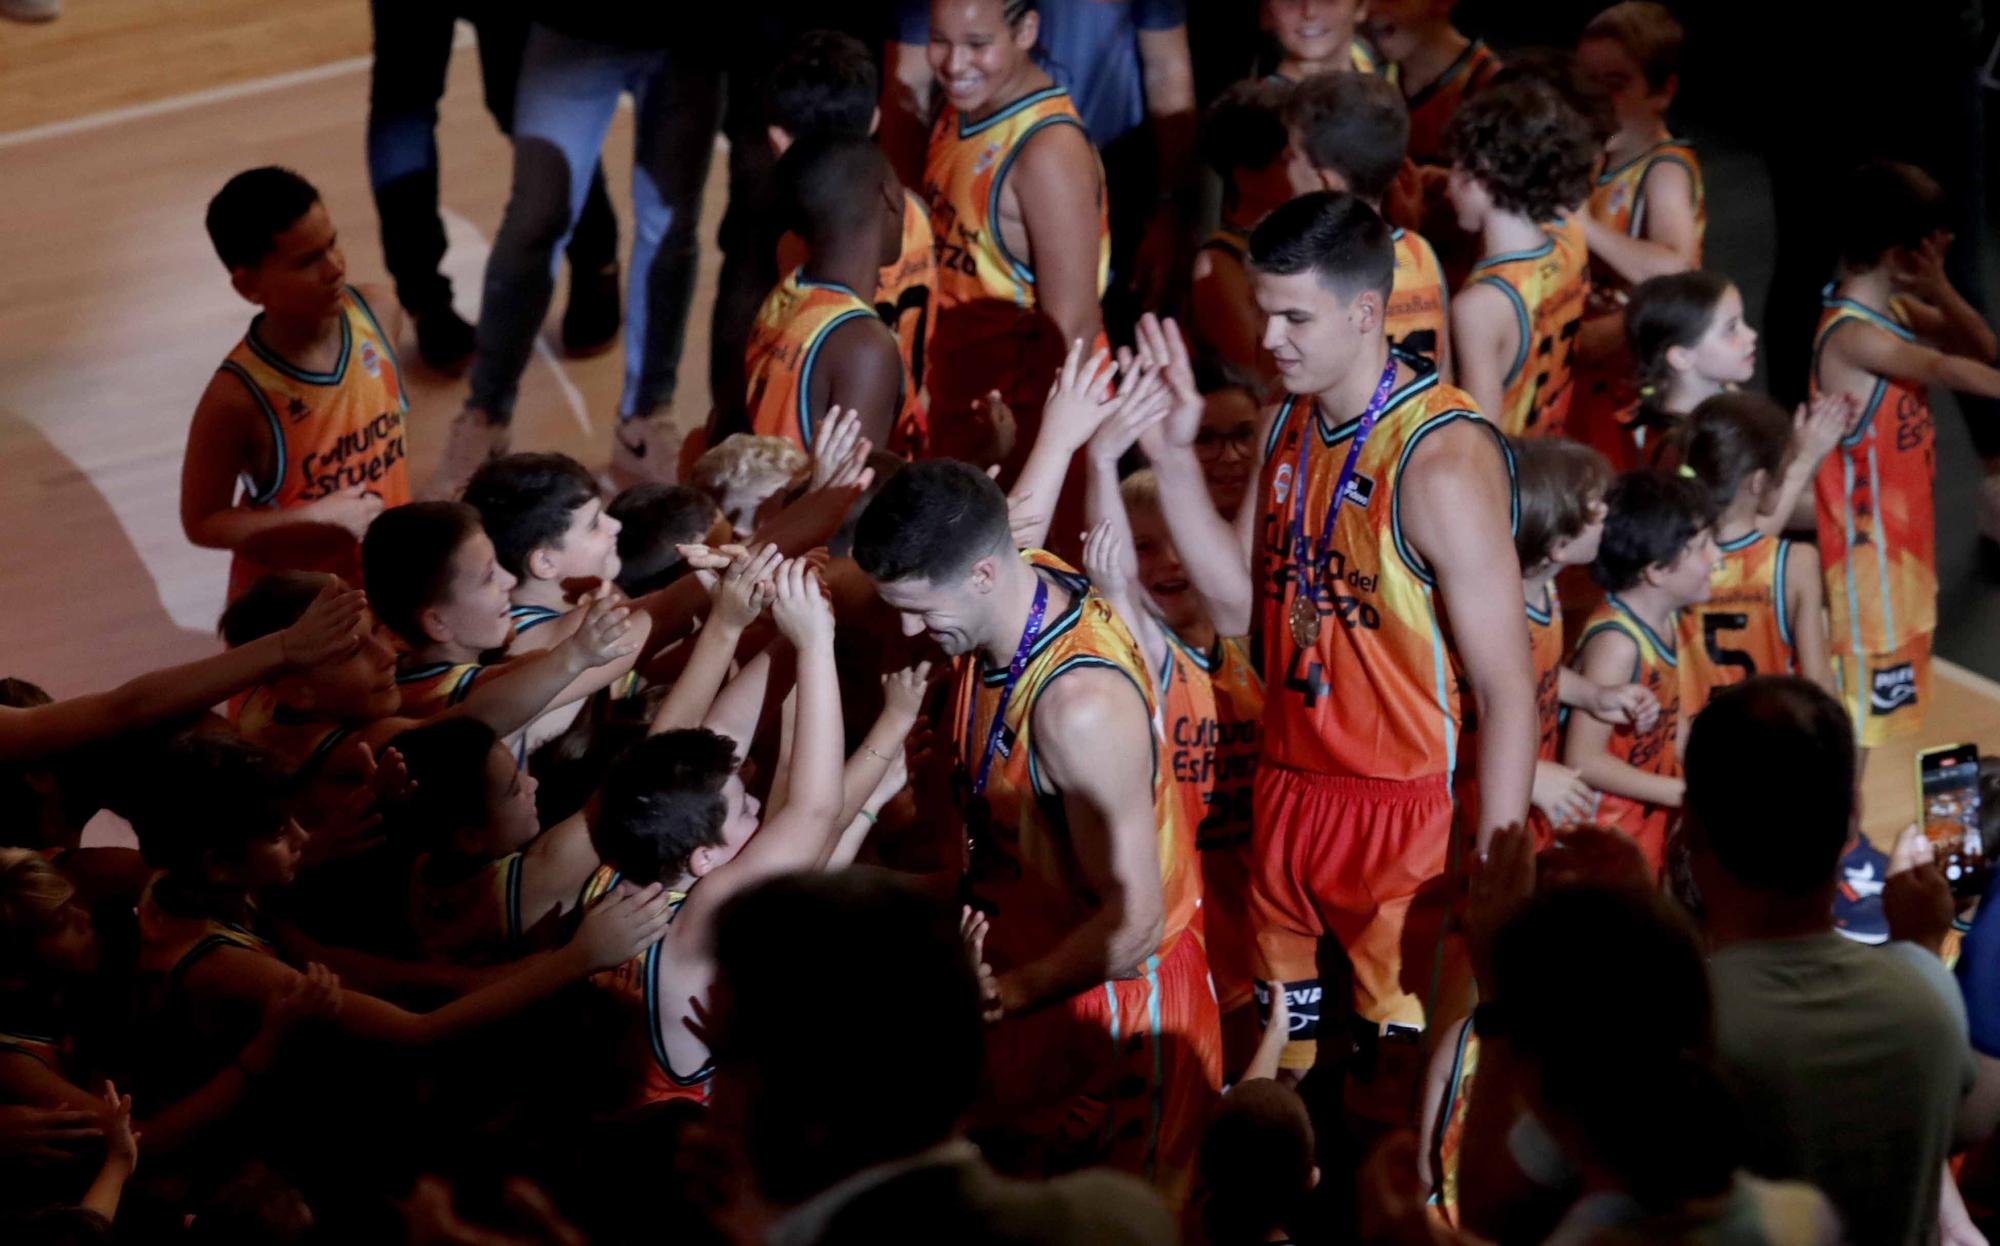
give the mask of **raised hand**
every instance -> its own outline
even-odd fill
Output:
[[[773,618],[781,634],[802,653],[811,648],[832,646],[834,619],[821,580],[805,558],[785,560],[774,573],[775,594],[771,609]]]
[[[978,981],[983,1018],[990,1023],[1001,1019],[1004,1011],[996,978],[984,957],[984,943],[989,929],[987,915],[966,905],[962,910],[961,936]]]
[[[1100,519],[1084,536],[1082,558],[1084,574],[1108,597],[1119,600],[1127,589],[1132,570],[1125,555],[1126,551],[1117,531],[1108,519]]]
[[[926,660],[906,668],[885,674],[882,678],[885,714],[894,713],[914,724],[921,711],[924,698],[929,688],[932,664]]]
[[[641,889],[623,883],[587,911],[568,947],[582,960],[588,972],[621,965],[661,939],[675,912],[666,889],[658,882]]]
[[[1079,338],[1072,342],[1063,364],[1052,383],[1042,417],[1042,435],[1071,453],[1085,445],[1112,409],[1111,387],[1113,371],[1108,350],[1100,349],[1086,356],[1084,341]]]
[[[1164,420],[1153,431],[1164,447],[1180,450],[1191,449],[1200,428],[1203,400],[1195,380],[1190,356],[1177,324],[1171,319],[1162,321],[1151,313],[1141,318],[1137,330],[1141,353],[1152,359],[1161,372],[1171,396],[1171,407]]]
[[[727,561],[726,568],[711,587],[711,622],[739,631],[749,626],[770,604],[775,594],[773,578],[782,560],[782,553],[777,546],[767,544],[753,553],[740,550]]]
[[[586,595],[586,613],[583,622],[566,642],[581,670],[604,666],[637,652],[643,639],[633,631],[631,608],[601,587]]]
[[[855,487],[866,489],[873,479],[873,471],[866,466],[873,444],[861,434],[861,418],[857,411],[836,406],[831,407],[815,438],[812,455],[810,488],[815,489]]]
[[[330,579],[295,623],[280,633],[281,650],[286,665],[295,670],[303,670],[351,656],[360,644],[362,623],[367,604],[365,594],[358,590],[349,588],[337,579]]]
[[[119,1166],[129,1175],[136,1166],[138,1155],[138,1133],[132,1129],[132,1100],[130,1095],[120,1095],[114,1084],[107,1080],[103,1096],[105,1108],[102,1120],[102,1127],[106,1150],[106,1164]]]
[[[369,492],[367,484],[355,484],[316,500],[300,510],[299,515],[302,520],[345,529],[357,542],[364,538],[370,523],[384,511],[384,502],[379,493]]]
[[[1164,368],[1159,366],[1148,353],[1129,357],[1118,396],[1113,402],[1111,411],[1089,440],[1089,452],[1094,460],[1114,464],[1137,440],[1164,422],[1173,412],[1177,400]]]

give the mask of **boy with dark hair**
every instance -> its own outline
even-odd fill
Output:
[[[1571,392],[1571,362],[1588,292],[1588,252],[1581,226],[1563,216],[1584,202],[1596,153],[1587,125],[1551,86],[1526,77],[1496,85],[1464,103],[1446,131],[1446,146],[1453,162],[1448,191],[1461,228],[1481,238],[1481,255],[1451,310],[1451,323],[1461,378],[1482,412],[1509,436],[1564,432]]]
[[[646,483],[621,491],[605,510],[617,527],[618,587],[632,598],[666,586],[686,571],[686,561],[679,546],[698,543],[720,543],[730,538],[719,508],[710,496],[690,486]]]
[[[1929,698],[1931,643],[1936,624],[1935,451],[1928,388],[1935,383],[1967,394],[2000,397],[1995,334],[1945,276],[1947,206],[1935,181],[1912,166],[1877,161],[1854,172],[1838,199],[1839,274],[1826,293],[1817,332],[1810,393],[1850,394],[1859,408],[1845,435],[1820,466],[1813,490],[1829,620],[1828,637],[1841,694],[1864,749],[1918,731]]]
[[[1195,251],[1189,304],[1189,330],[1199,348],[1267,383],[1276,376],[1269,357],[1259,344],[1264,323],[1255,303],[1248,267],[1249,234],[1267,213],[1293,196],[1283,104],[1290,94],[1290,84],[1267,81],[1238,82],[1219,97],[1204,115],[1200,133],[1200,155],[1224,184],[1220,227]]]
[[[796,141],[817,137],[874,138],[880,118],[876,63],[860,40],[841,32],[817,31],[803,35],[765,78],[769,115],[767,131],[773,155],[781,158]],[[879,270],[872,288],[856,287],[871,298],[876,312],[896,334],[911,396],[909,401],[921,416],[937,274],[935,246],[927,206],[917,194],[902,188],[903,213],[898,256]],[[790,274],[806,260],[806,243],[797,234],[788,232],[779,240],[779,273]],[[709,445],[719,444],[717,433],[737,430],[710,430]]]
[[[1500,59],[1480,39],[1469,39],[1457,30],[1451,18],[1457,0],[1370,0],[1366,22],[1367,33],[1388,64],[1386,78],[1400,89],[1405,98],[1410,119],[1409,158],[1422,165],[1446,164],[1441,136],[1463,99],[1486,87],[1500,67]]]
[[[1619,477],[1606,495],[1607,513],[1592,576],[1607,592],[1606,601],[1590,615],[1580,636],[1574,662],[1583,677],[1599,685],[1639,684],[1652,694],[1660,710],[1648,729],[1614,725],[1583,714],[1570,717],[1563,761],[1602,794],[1593,822],[1623,832],[1639,844],[1656,874],[1664,864],[1667,826],[1682,797],[1680,755],[1683,738],[1675,611],[1707,599],[1717,555],[1710,526],[1714,518],[1706,490],[1694,479],[1656,471],[1637,471]]]
[[[912,452],[921,441],[921,408],[914,384],[904,371],[896,335],[881,322],[870,299],[882,267],[895,263],[901,251],[906,197],[887,159],[871,139],[821,135],[794,143],[778,162],[778,180],[788,196],[792,219],[806,240],[808,257],[768,295],[751,329],[745,356],[746,406],[754,435],[782,437],[810,452],[825,412],[842,408],[857,412],[871,445],[897,444]]]
[[[1015,550],[1005,498],[992,480],[966,463],[932,459],[897,472],[861,516],[853,556],[910,635],[926,634],[957,662],[951,729],[961,768],[956,783],[972,849],[966,884],[975,906],[985,913],[984,955],[991,966],[987,1007],[996,1024],[989,1102],[1037,1167],[1054,1162],[1068,1144],[1083,1158],[1151,1176],[1174,1206],[1184,1199],[1200,1128],[1220,1081],[1220,1021],[1195,918],[1202,889],[1191,829],[1178,792],[1162,771],[1154,734],[1155,686],[1130,631],[1084,577],[1043,550]],[[1066,1139],[1076,1109],[1096,1117],[1104,1132],[1088,1140]]]
[[[513,665],[503,657],[514,635],[512,592],[516,578],[498,565],[493,543],[480,524],[479,513],[462,502],[420,502],[384,515],[371,525],[363,544],[364,566],[378,582],[371,598],[377,615],[407,647],[396,663],[403,714],[422,719],[463,702],[482,673]],[[583,626],[553,651],[561,653],[574,678],[548,699],[543,709],[558,709],[610,685],[627,672],[649,633],[651,619],[635,618],[610,654],[596,661],[590,641],[579,641],[593,611],[627,615],[622,607],[612,609],[603,586],[591,595]]]
[[[1408,135],[1408,113],[1398,93],[1385,79],[1367,74],[1337,71],[1309,79],[1295,87],[1283,111],[1291,142],[1293,190],[1298,193],[1320,190],[1350,192],[1379,213],[1404,161]],[[1424,360],[1446,380],[1452,376],[1447,290],[1442,268],[1432,245],[1416,232],[1393,225],[1389,230],[1396,258],[1393,284],[1385,310],[1386,330],[1392,348]]]
[[[331,572],[359,584],[359,540],[375,514],[410,500],[404,422],[408,402],[394,348],[404,316],[386,290],[367,295],[346,281],[346,265],[333,224],[314,186],[292,171],[269,165],[237,174],[211,199],[205,220],[209,236],[238,294],[262,309],[213,377],[195,408],[182,469],[180,521],[189,540],[199,546],[233,551],[228,597],[233,599],[267,570],[285,568]]]
[[[517,581],[510,591],[513,638],[507,649],[514,655],[540,651],[562,641],[584,617],[573,608],[578,595],[617,579],[619,523],[605,512],[595,477],[573,459],[563,454],[513,454],[489,461],[474,474],[465,491],[464,503],[478,512],[482,526],[493,544],[498,565]]]
[[[1366,1053],[1354,1071],[1355,1109],[1375,1120],[1407,1116],[1427,1002],[1404,987],[1431,934],[1411,912],[1419,892],[1440,886],[1454,846],[1451,776],[1461,764],[1460,730],[1477,712],[1480,842],[1527,815],[1536,739],[1534,685],[1511,531],[1512,479],[1506,448],[1465,394],[1389,347],[1383,321],[1395,269],[1389,226],[1359,196],[1318,191],[1275,210],[1252,236],[1252,260],[1266,336],[1288,395],[1261,441],[1255,480],[1232,524],[1209,500],[1195,451],[1203,405],[1177,331],[1146,319],[1141,336],[1174,388],[1174,412],[1140,439],[1155,469],[1173,541],[1219,632],[1241,636],[1259,624],[1267,686],[1255,804],[1250,903],[1262,988],[1287,991],[1293,1022],[1284,1064],[1295,1074],[1315,1064],[1325,1035],[1328,1068],[1352,1035]],[[1321,1006],[1320,943],[1338,938],[1354,967],[1352,998]],[[1439,669],[1464,669],[1464,679],[1439,680]],[[1364,685],[1372,696],[1339,694]]]

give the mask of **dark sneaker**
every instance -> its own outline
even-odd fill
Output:
[[[621,325],[621,312],[618,264],[613,263],[591,274],[572,270],[569,298],[561,326],[561,341],[566,354],[572,357],[585,357],[603,353],[616,341]]]
[[[474,327],[446,305],[437,309],[414,315],[420,356],[430,368],[445,373],[455,373],[461,370],[472,354],[475,342]]]
[[[1888,857],[1863,837],[1856,836],[1839,861],[1839,881],[1833,905],[1835,926],[1839,933],[1858,942],[1881,945],[1889,940],[1889,931],[1881,902],[1888,870]]]

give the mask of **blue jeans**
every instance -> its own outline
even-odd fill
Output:
[[[523,0],[371,0],[374,52],[367,131],[367,157],[387,267],[395,283],[399,303],[419,315],[451,304],[451,282],[438,270],[447,246],[438,210],[439,157],[434,133],[451,54],[455,19],[463,13],[475,26],[485,106],[502,132],[512,135],[514,102],[528,20]],[[616,263],[617,224],[604,189],[601,170],[594,167],[589,195],[566,249],[574,270],[591,273]]]
[[[514,164],[511,194],[486,272],[469,402],[502,425],[511,419],[519,382],[548,309],[554,286],[558,250],[570,235],[582,210],[592,169],[622,92],[632,92],[635,107],[634,232],[625,317],[625,377],[619,417],[645,416],[672,403],[695,273],[700,196],[712,155],[721,99],[721,67],[664,50],[628,49],[575,38],[534,23],[527,36],[515,105]]]

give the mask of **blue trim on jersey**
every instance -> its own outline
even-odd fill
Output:
[[[959,114],[958,137],[962,139],[974,136],[1029,107],[1044,100],[1067,95],[1067,91],[1061,86],[1053,85],[1024,96],[983,119],[969,124],[963,114]]]
[[[1152,1085],[1149,1097],[1150,1124],[1144,1164],[1144,1177],[1150,1181],[1155,1175],[1163,1117],[1164,1081],[1163,1027],[1159,970],[1160,960],[1158,954],[1147,957],[1144,979],[1148,994],[1149,1044],[1152,1061]]]
[[[1003,159],[994,176],[989,193],[987,221],[996,252],[1008,265],[1017,282],[1016,305],[1026,307],[1025,290],[1017,287],[1035,285],[1034,273],[1008,250],[1000,222],[1000,198],[1007,174],[1016,158],[1035,134],[1052,125],[1069,125],[1084,130],[1079,118],[1066,114],[1058,114],[1038,121],[1021,134]]]
[[[1638,630],[1670,667],[1677,667],[1677,646],[1661,638],[1645,621],[1641,619],[1614,593],[1607,593],[1606,601]]]
[[[1030,648],[1028,662],[1034,662],[1055,639],[1072,629],[1080,618],[1087,587],[1081,590],[1065,584],[1064,588],[1071,593],[1072,601],[1055,620],[1047,624],[1042,633]],[[1001,666],[980,675],[983,686],[996,687],[1004,685],[1009,667]]]
[[[263,390],[242,366],[232,361],[225,361],[219,369],[237,377],[249,392],[264,414],[270,427],[276,460],[276,468],[269,486],[260,490],[248,472],[240,473],[249,504],[261,506],[269,504],[282,484],[288,467],[285,436],[282,423]]]
[[[1140,696],[1142,706],[1151,706],[1145,689],[1138,680],[1133,679],[1130,671],[1110,659],[1094,654],[1078,654],[1067,659],[1055,667],[1038,685],[1036,692],[1037,697],[1056,679],[1072,670],[1087,667],[1096,667],[1112,670],[1126,678]],[[1028,766],[1031,790],[1038,797],[1055,795],[1056,789],[1044,785],[1037,752],[1031,737],[1028,752]],[[1157,795],[1160,778],[1159,769],[1159,731],[1150,731],[1152,754],[1153,788]],[[1032,700],[1027,712],[1032,713]]]
[[[1794,542],[1779,537],[1776,549],[1774,579],[1774,596],[1776,620],[1781,639],[1788,647],[1795,647],[1788,607],[1787,591],[1788,562]]]
[[[1391,490],[1390,528],[1394,547],[1407,568],[1428,588],[1436,586],[1432,572],[1405,540],[1400,523],[1400,485],[1411,454],[1422,439],[1445,424],[1461,420],[1471,420],[1499,435],[1497,428],[1469,409],[1455,408],[1433,415],[1414,431],[1406,442],[1398,459],[1395,481]],[[1506,452],[1503,437],[1501,443],[1511,482],[1513,473],[1511,452]],[[1511,526],[1518,524],[1518,498],[1512,503]]]
[[[1879,576],[1878,583],[1881,598],[1885,645],[1898,635],[1894,620],[1894,608],[1888,557],[1886,534],[1880,521],[1881,505],[1881,491],[1876,441],[1872,436],[1868,443],[1867,458],[1870,486],[1870,496],[1874,503],[1876,519],[1872,543],[1875,549]]]
[[[1489,285],[1503,292],[1510,301],[1516,316],[1518,331],[1517,351],[1503,382],[1503,388],[1512,385],[1523,369],[1527,359],[1531,334],[1530,319],[1522,296],[1511,283],[1498,276],[1475,277],[1468,285]]]
[[[1717,548],[1723,553],[1734,553],[1751,547],[1758,541],[1765,538],[1766,534],[1760,530],[1754,529],[1741,537],[1728,541],[1717,541]]]
[[[1206,673],[1213,673],[1220,665],[1220,638],[1218,634],[1216,651],[1210,654],[1200,652],[1186,642],[1162,622],[1160,626],[1171,647],[1178,650],[1199,669]]]
[[[1545,234],[1544,242],[1538,247],[1522,250],[1502,253],[1480,259],[1472,267],[1470,272],[1475,274],[1485,268],[1515,260],[1539,258],[1551,253],[1554,248],[1554,237]]]
[[[339,386],[344,379],[352,348],[353,328],[343,307],[340,319],[341,348],[333,370],[325,373],[313,373],[298,368],[261,342],[256,331],[264,318],[263,312],[254,318],[245,336],[245,342],[259,358],[284,375],[306,383],[323,386]]]
[[[808,345],[795,395],[796,409],[795,414],[799,424],[804,448],[811,450],[814,440],[813,416],[811,408],[812,374],[819,353],[832,332],[843,325],[858,318],[876,319],[873,309],[853,308],[836,316],[817,332]],[[844,291],[853,297],[853,292],[842,286],[828,286]],[[812,284],[801,280],[802,285]]]
[[[1538,607],[1533,603],[1524,601],[1524,607],[1529,620],[1540,626],[1549,626],[1553,621],[1554,600],[1551,586],[1545,584],[1543,594],[1543,605]]]
[[[1413,112],[1427,103],[1440,91],[1469,70],[1471,64],[1480,49],[1485,47],[1483,40],[1475,38],[1437,78],[1406,99],[1407,110]],[[1391,79],[1400,85],[1400,72],[1395,72]],[[1399,68],[1392,63],[1392,72]]]
[[[1618,619],[1600,621],[1587,627],[1578,639],[1575,652],[1581,655],[1594,635],[1604,632],[1613,632],[1631,641],[1634,646],[1634,655],[1631,670],[1625,682],[1637,682],[1642,669],[1644,647],[1639,638]]]
[[[530,604],[521,604],[510,607],[509,614],[514,634],[518,636],[544,623],[564,617],[565,612],[543,606]]]
[[[505,878],[505,932],[507,941],[511,946],[521,938],[520,892],[523,869],[523,857],[517,853],[510,858]]]

